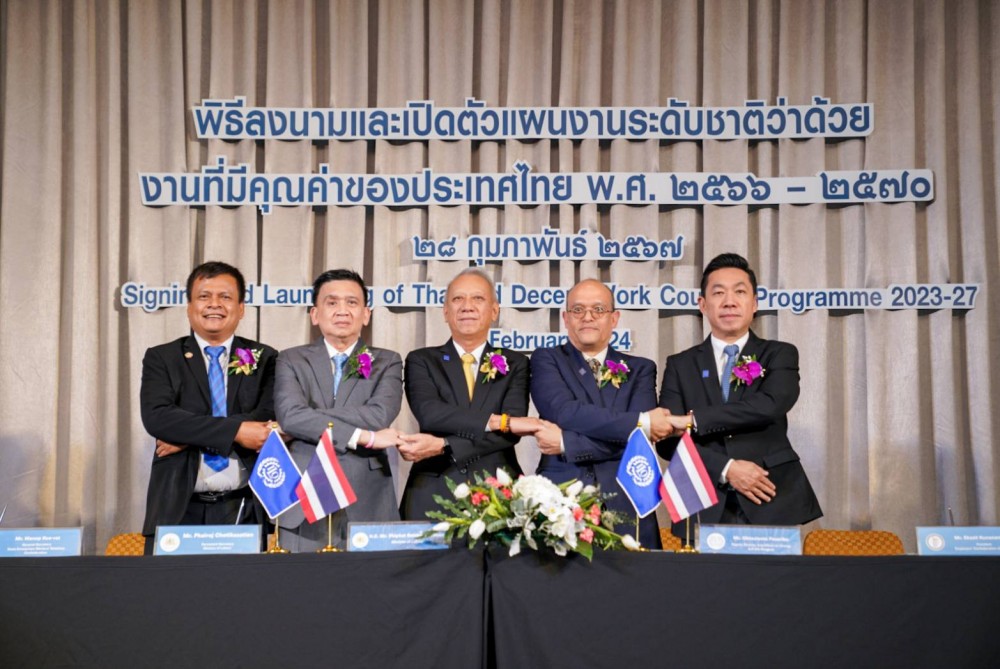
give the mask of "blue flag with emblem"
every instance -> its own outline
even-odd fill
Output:
[[[301,475],[277,430],[272,430],[261,449],[249,480],[250,487],[267,512],[269,517],[273,519],[299,502],[296,489],[301,479]]]
[[[659,491],[662,476],[654,449],[640,427],[636,427],[631,434],[621,460],[616,477],[617,482],[634,507],[638,516],[644,518],[655,510],[661,501]]]

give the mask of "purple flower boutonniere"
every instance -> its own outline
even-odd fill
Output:
[[[351,377],[368,379],[372,372],[372,366],[374,359],[373,355],[365,345],[360,350],[356,351],[348,360],[348,371],[347,376]]]
[[[744,385],[751,386],[756,379],[761,378],[765,375],[765,368],[758,362],[755,355],[743,356],[741,362],[733,367],[732,374],[730,378],[730,382],[735,382],[737,386]]]
[[[609,358],[605,363],[598,386],[602,389],[609,381],[617,390],[627,380],[627,376],[630,370],[623,361],[615,362]]]
[[[228,375],[241,374],[249,376],[257,369],[258,363],[263,351],[262,349],[235,348],[227,368]]]
[[[499,349],[496,349],[493,353],[485,352],[483,362],[479,370],[484,375],[481,383],[486,383],[495,379],[497,374],[504,376],[508,374],[509,370],[508,362]]]

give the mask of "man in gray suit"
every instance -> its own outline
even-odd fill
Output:
[[[371,312],[367,305],[367,289],[362,278],[354,270],[338,269],[325,272],[314,281],[310,321],[321,330],[322,337],[313,343],[285,350],[279,354],[274,393],[276,414],[283,432],[291,437],[290,451],[300,470],[304,470],[314,455],[317,443],[329,423],[333,423],[332,435],[339,461],[357,496],[357,502],[333,515],[333,544],[344,548],[348,522],[378,522],[399,520],[391,472],[385,449],[398,443],[399,433],[389,426],[399,413],[402,396],[402,362],[399,353],[367,346],[360,338],[361,330],[370,322]],[[282,545],[296,552],[315,550],[327,545],[327,522],[307,523],[300,507],[296,506],[280,516],[277,521],[282,529]]]

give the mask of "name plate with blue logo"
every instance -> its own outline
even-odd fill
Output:
[[[996,556],[1000,554],[1000,527],[978,526],[917,527],[918,555]]]
[[[82,528],[13,528],[0,530],[0,557],[57,557],[80,556],[82,547]]]
[[[156,530],[154,555],[243,554],[261,552],[261,527],[257,525],[184,525],[180,526],[158,526]]]
[[[447,549],[450,545],[444,541],[444,532],[440,532],[424,537],[424,533],[431,530],[436,523],[420,521],[405,521],[385,523],[349,523],[348,550],[362,552],[404,550],[428,550]]]
[[[801,555],[802,551],[801,531],[799,527],[764,526],[754,525],[700,525],[698,551],[705,553],[756,555]]]

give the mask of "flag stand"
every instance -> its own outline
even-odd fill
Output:
[[[287,554],[292,552],[288,549],[281,547],[280,542],[280,527],[277,521],[277,516],[274,523],[275,529],[275,544],[266,551],[267,554]]]
[[[676,552],[681,553],[698,553],[697,548],[693,547],[691,543],[690,532],[690,517],[685,519],[685,544]]]
[[[328,521],[327,526],[328,541],[327,545],[317,550],[316,553],[338,553],[343,551],[332,544],[332,512],[326,516]],[[327,429],[330,435],[331,440],[332,442],[332,434],[333,422],[328,422],[328,426]]]
[[[322,548],[317,550],[318,553],[338,553],[343,551],[332,544],[332,520],[333,514],[327,515],[328,525],[328,544]]]

